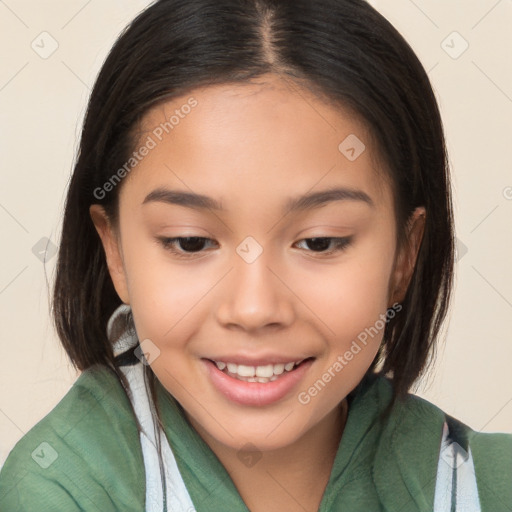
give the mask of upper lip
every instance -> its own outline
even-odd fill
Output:
[[[206,358],[214,362],[221,362],[249,366],[262,366],[280,364],[284,364],[292,362],[301,362],[309,357],[301,356],[289,356],[277,355],[273,356],[271,355],[259,357],[254,357],[232,354],[234,355],[227,355],[210,357]]]

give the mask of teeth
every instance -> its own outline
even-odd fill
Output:
[[[275,364],[273,370],[274,375],[279,375],[283,373],[285,369],[285,365],[283,364]]]
[[[239,365],[232,363],[226,363],[222,361],[215,361],[217,368],[222,371],[226,370],[225,373],[231,374],[244,381],[266,383],[270,381],[275,381],[281,374],[294,370],[292,369],[301,362],[300,360],[296,362],[291,362],[284,364],[271,364],[260,366],[256,366]]]
[[[254,377],[255,373],[255,367],[253,366],[238,365],[238,369],[236,373],[241,376],[246,377]]]
[[[274,368],[272,364],[268,364],[270,365],[256,367],[256,376],[259,377],[263,377],[270,378],[274,373]],[[239,368],[239,375],[240,373],[240,366]]]

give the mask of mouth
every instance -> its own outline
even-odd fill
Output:
[[[261,383],[266,383],[275,381],[285,374],[293,371],[305,361],[312,358],[297,360],[284,363],[271,363],[257,366],[238,364],[230,362],[208,360],[216,365],[218,369],[230,377],[244,382]]]
[[[304,379],[315,358],[311,357],[294,361],[283,362],[257,361],[258,364],[238,364],[242,361],[234,362],[202,358],[207,377],[214,388],[230,401],[240,405],[251,406],[262,406],[269,405],[291,395],[293,391]],[[244,363],[250,362],[245,359]]]

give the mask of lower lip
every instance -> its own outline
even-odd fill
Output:
[[[271,404],[280,400],[289,394],[293,389],[303,378],[305,374],[313,363],[313,359],[306,360],[293,370],[283,374],[276,380],[268,383],[248,382],[239,380],[231,377],[219,369],[212,361],[203,359],[209,374],[211,380],[216,389],[231,401],[242,405],[257,406],[263,406]]]

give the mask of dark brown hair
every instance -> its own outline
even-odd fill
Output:
[[[381,347],[369,370],[390,376],[395,396],[403,399],[412,385],[429,366],[450,301],[454,261],[454,232],[449,175],[441,117],[428,76],[412,49],[387,20],[363,0],[159,0],[142,12],[121,34],[104,63],[91,94],[82,133],[78,156],[68,189],[53,297],[53,315],[58,334],[73,364],[81,371],[96,363],[116,369],[111,345],[106,337],[106,323],[120,302],[107,269],[104,251],[89,214],[90,204],[101,203],[115,224],[117,218],[120,184],[100,200],[94,194],[130,157],[142,117],[157,104],[182,95],[200,86],[247,82],[267,73],[274,73],[358,114],[370,131],[386,164],[394,192],[398,242],[404,244],[407,219],[418,205],[426,208],[426,225],[414,272],[402,306],[402,311],[387,323]]]

